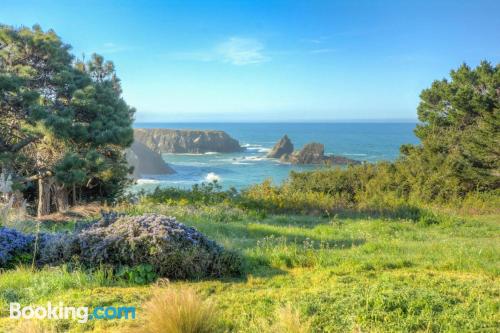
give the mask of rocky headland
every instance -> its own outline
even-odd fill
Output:
[[[208,152],[230,153],[242,151],[243,149],[238,142],[223,131],[213,130],[185,130],[163,129],[148,129],[140,128],[134,130],[134,139],[138,142],[142,143],[152,150],[158,153],[189,153],[200,154]]]

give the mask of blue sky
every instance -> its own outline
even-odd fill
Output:
[[[500,1],[403,1],[298,1],[74,1],[21,1],[1,0],[0,22],[14,26],[40,24],[43,29],[53,28],[72,48],[76,56],[98,52],[114,62],[123,85],[125,99],[138,110],[136,117],[138,121],[321,121],[415,119],[419,93],[435,79],[446,77],[450,70],[465,62],[475,67],[482,58],[498,64],[500,57]]]

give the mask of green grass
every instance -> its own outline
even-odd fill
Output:
[[[313,332],[393,331],[406,332],[429,332],[500,331],[500,290],[499,286],[500,260],[500,216],[494,215],[450,217],[445,215],[435,225],[395,219],[371,219],[354,215],[330,218],[294,215],[267,215],[219,205],[209,207],[171,206],[151,204],[122,208],[130,214],[153,212],[176,216],[183,222],[197,228],[226,247],[239,250],[245,258],[246,274],[241,279],[169,282],[169,286],[194,288],[205,298],[211,298],[219,308],[226,331],[237,332],[266,332],[276,319],[278,309],[289,304],[300,313],[300,317],[310,321]],[[6,317],[9,302],[43,304],[48,301],[62,300],[69,305],[135,305],[140,308],[149,298],[153,290],[152,286],[130,285],[106,275],[102,270],[92,274],[77,270],[70,272],[63,267],[42,269],[34,273],[25,268],[3,272],[0,276],[0,330],[8,331],[15,323]],[[130,327],[131,322],[116,321],[92,321],[82,325],[71,321],[56,322],[59,330],[86,331],[92,330],[106,332]],[[139,317],[132,325],[139,328],[145,318],[139,311]]]

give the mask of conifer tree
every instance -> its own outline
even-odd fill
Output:
[[[434,81],[431,87],[422,91],[418,108],[418,115],[420,122],[415,131],[416,135],[421,139],[421,145],[416,147],[408,146],[401,147],[406,161],[404,166],[414,189],[418,194],[428,200],[440,197],[462,196],[471,191],[484,191],[498,189],[500,185],[500,64],[493,66],[484,60],[477,68],[472,69],[465,64],[451,72],[451,80]]]
[[[121,96],[121,88],[112,63],[95,54],[87,64],[76,60],[69,52],[70,46],[66,44],[51,30],[45,32],[38,26],[17,29],[0,25],[0,162],[3,168],[12,172],[21,183],[34,185],[37,193],[38,215],[45,215],[54,210],[66,210],[70,201],[75,202],[77,198],[76,192],[89,199],[105,198],[110,199],[120,193],[127,181],[128,170],[124,157],[123,149],[131,144],[133,139],[132,123],[134,110],[127,105]]]

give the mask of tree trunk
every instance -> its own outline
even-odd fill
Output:
[[[68,201],[69,194],[67,190],[64,185],[58,184],[54,184],[53,188],[54,190],[54,196],[56,208],[57,212],[63,212],[68,210],[69,206],[69,199]]]
[[[44,178],[38,178],[38,199],[37,216],[40,217],[50,214],[51,202],[51,188],[53,184],[53,180],[52,177],[48,177]]]
[[[76,187],[73,183],[72,190],[72,201],[73,199],[72,205],[75,206],[77,205]]]

